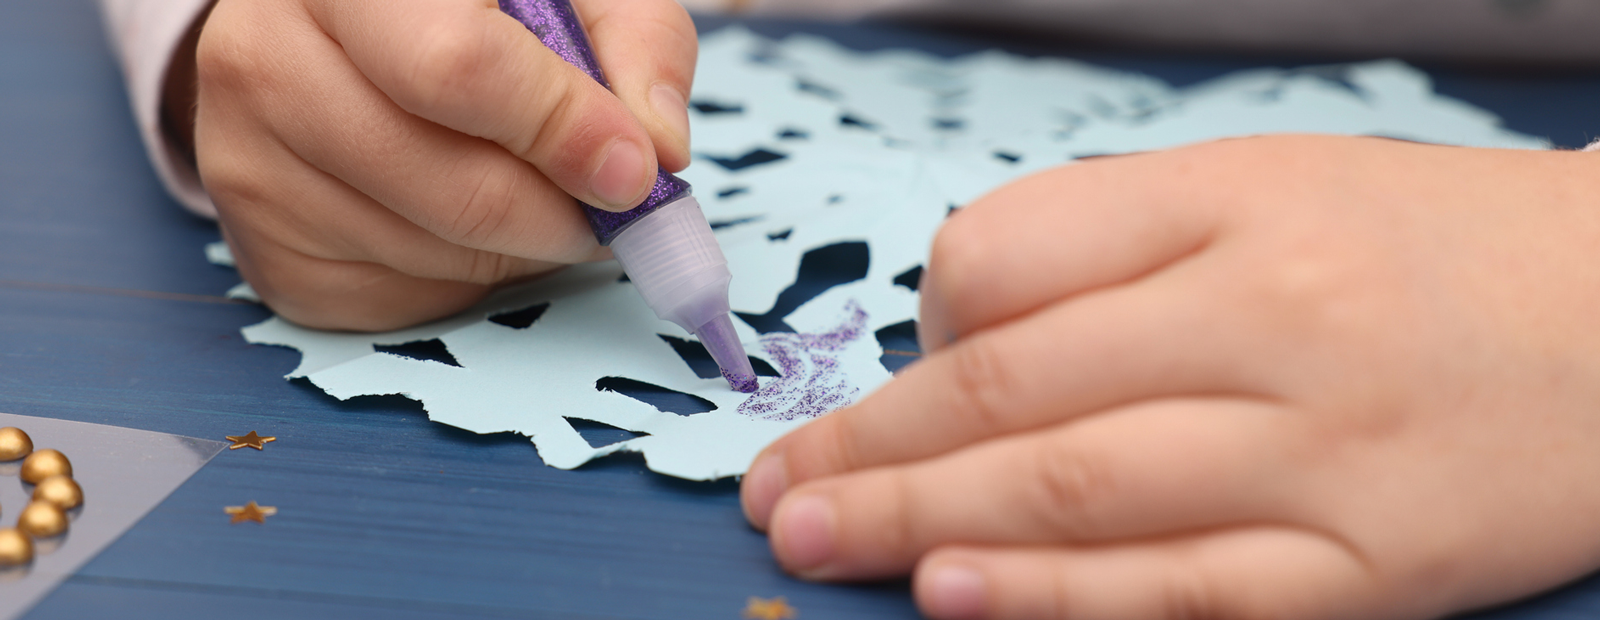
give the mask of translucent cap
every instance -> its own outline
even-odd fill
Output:
[[[732,329],[728,293],[731,276],[726,260],[696,199],[691,195],[686,195],[637,220],[615,237],[610,247],[649,307],[662,319],[673,322],[700,338],[733,386],[740,391],[754,391],[756,382],[751,365]]]

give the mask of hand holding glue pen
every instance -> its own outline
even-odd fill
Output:
[[[307,328],[386,332],[449,316],[477,304],[498,287],[577,263],[611,258],[573,198],[603,209],[626,211],[646,201],[660,168],[676,171],[689,164],[687,96],[694,73],[697,44],[693,22],[675,0],[573,0],[586,19],[598,58],[605,62],[612,91],[550,50],[497,5],[444,0],[218,0],[174,52],[161,107],[178,156],[192,151],[199,175],[186,194],[176,177],[175,195],[196,213],[216,216],[243,276],[278,316]]]
[[[641,205],[624,212],[607,211],[579,203],[599,243],[610,247],[649,307],[662,319],[674,322],[700,339],[734,390],[748,393],[757,390],[757,380],[732,324],[728,296],[731,275],[723,254],[688,183],[661,169],[648,197]],[[522,23],[554,52],[602,84],[609,86],[593,53],[581,23],[569,0],[498,0],[502,10]]]

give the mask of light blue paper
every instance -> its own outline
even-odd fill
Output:
[[[1548,148],[1542,141],[1503,129],[1492,114],[1433,93],[1427,75],[1398,62],[1244,72],[1181,90],[1144,76],[1055,59],[1027,59],[993,51],[949,60],[911,51],[855,52],[809,35],[774,42],[733,26],[703,37],[693,101],[709,111],[691,114],[697,161],[682,176],[693,184],[710,221],[727,224],[718,234],[735,277],[730,302],[736,311],[764,315],[794,279],[804,252],[840,242],[864,242],[871,252],[866,278],[827,290],[784,318],[802,333],[824,333],[856,320],[862,336],[835,351],[807,351],[806,377],[762,378],[765,399],[798,400],[790,388],[809,379],[827,380],[834,404],[852,403],[890,379],[873,332],[915,318],[917,295],[893,279],[924,262],[936,231],[949,211],[1011,180],[1085,156],[1159,149],[1226,137],[1281,132],[1380,135],[1425,142],[1511,148]],[[693,337],[650,313],[614,263],[577,266],[539,282],[500,291],[471,310],[435,323],[383,334],[342,334],[303,329],[276,317],[243,330],[249,342],[295,347],[304,357],[290,377],[304,377],[337,398],[396,393],[421,401],[433,420],[480,433],[513,431],[529,436],[551,467],[570,468],[620,450],[641,452],[653,471],[701,481],[741,474],[763,446],[809,420],[740,413],[748,396],[730,391],[722,379],[700,379],[658,334],[686,340]],[[606,376],[637,380],[707,399],[715,410],[685,417],[595,386]],[[373,347],[438,338],[461,366],[380,353]],[[768,348],[793,346],[807,339],[781,333],[760,337],[748,325],[735,322],[748,354],[778,366]],[[645,435],[599,448],[589,446],[567,419],[596,421]],[[548,310],[526,330],[496,324],[487,317],[548,302]],[[732,171],[718,164],[760,149],[783,155],[779,160]],[[224,246],[207,249],[215,263],[231,260]]]

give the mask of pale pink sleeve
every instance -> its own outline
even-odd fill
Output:
[[[197,172],[166,138],[162,130],[160,107],[164,81],[175,47],[210,0],[99,0],[112,45],[118,55],[126,80],[135,118],[149,157],[161,180],[173,197],[190,210],[205,217],[215,218],[216,209],[200,184]]]

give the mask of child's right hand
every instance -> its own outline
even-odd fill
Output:
[[[697,48],[694,25],[673,0],[575,0],[615,95],[544,47],[525,27],[499,10],[495,0],[220,0],[205,24],[197,47],[198,94],[194,138],[199,170],[243,275],[277,313],[304,326],[383,331],[448,315],[473,304],[498,283],[550,270],[559,265],[604,257],[572,197],[606,209],[623,210],[641,203],[653,184],[657,165],[677,171],[689,164],[687,102]]]

